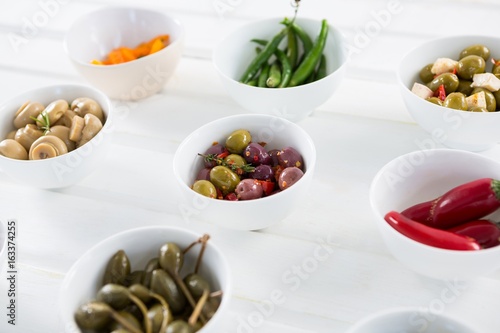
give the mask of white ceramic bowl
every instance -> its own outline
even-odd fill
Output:
[[[252,112],[280,116],[295,122],[302,120],[318,107],[328,100],[339,86],[344,76],[346,67],[345,39],[342,33],[331,24],[324,52],[327,59],[327,76],[320,80],[301,86],[275,89],[254,87],[238,82],[240,77],[255,56],[255,44],[250,40],[254,38],[265,39],[269,40],[281,30],[284,26],[279,23],[283,18],[270,18],[272,19],[259,20],[243,26],[232,32],[227,36],[215,47],[213,55],[213,62],[225,89],[234,100],[244,108]],[[320,33],[321,20],[297,17],[296,22],[314,39]]]
[[[0,139],[4,139],[10,131],[14,129],[13,122],[14,116],[19,107],[27,101],[38,102],[44,105],[58,99],[63,99],[69,102],[79,97],[88,97],[93,99],[101,106],[106,118],[103,127],[96,137],[86,144],[68,153],[52,158],[41,160],[18,160],[0,156],[0,170],[7,174],[19,183],[38,188],[60,188],[72,185],[86,177],[99,167],[105,158],[108,150],[113,120],[113,107],[108,97],[101,92],[92,87],[81,85],[66,84],[62,85],[47,86],[27,91],[9,99],[0,105]]]
[[[389,225],[384,219],[385,214],[392,210],[401,211],[415,204],[433,199],[446,192],[452,188],[466,182],[485,177],[500,179],[500,163],[496,161],[472,152],[449,149],[435,149],[437,150],[417,151],[399,157],[389,162],[376,175],[371,185],[370,194],[370,201],[375,217],[375,221],[389,250],[400,262],[416,272],[436,279],[455,280],[465,280],[490,273],[500,268],[500,246],[474,251],[458,251],[442,249],[425,245],[415,241],[401,234]],[[500,216],[500,210],[491,216],[493,220],[499,221]]]
[[[373,314],[361,320],[349,329],[346,333],[411,333],[415,332],[424,333],[480,333],[473,329],[468,325],[458,319],[448,315],[440,313],[434,313],[428,310],[423,311],[421,308],[413,307],[403,307],[384,310]]]
[[[179,185],[182,196],[179,208],[183,217],[188,219],[192,217],[201,219],[223,227],[242,230],[255,230],[265,228],[283,219],[292,213],[297,204],[306,197],[310,185],[312,181],[316,160],[316,152],[314,144],[310,137],[300,126],[285,119],[269,115],[245,114],[222,118],[211,122],[199,128],[190,134],[179,146],[175,154],[173,164],[173,171]],[[229,134],[238,129],[247,129],[251,134],[254,142],[267,142],[266,149],[280,149],[290,146],[294,148],[302,155],[305,167],[305,172],[301,179],[291,187],[273,195],[254,200],[238,201],[231,201],[208,198],[197,193],[190,188],[194,181],[198,172],[203,166],[203,159],[196,154],[205,152],[214,141],[223,143]]]
[[[74,320],[74,314],[79,306],[94,299],[98,290],[102,285],[102,279],[108,260],[119,250],[124,250],[130,260],[131,270],[143,268],[149,259],[158,256],[158,249],[167,242],[174,242],[182,248],[186,247],[201,236],[193,232],[178,228],[157,226],[159,227],[146,227],[128,230],[112,236],[96,244],[77,260],[67,273],[61,286],[59,300],[59,310],[65,333],[74,333],[81,332]],[[226,311],[231,297],[232,287],[230,268],[221,250],[214,244],[213,239],[209,239],[203,257],[199,272],[210,284],[213,290],[222,290],[223,294],[221,303],[216,313],[199,332],[202,333],[217,332],[222,313]],[[181,276],[193,271],[185,271],[194,267],[200,248],[196,247],[186,254]]]
[[[490,49],[492,57],[500,57],[500,38],[483,36],[453,36],[432,40],[422,44],[407,53],[400,63],[397,72],[399,88],[405,104],[411,116],[424,130],[428,132],[436,143],[442,143],[448,147],[473,151],[485,151],[500,142],[500,133],[498,129],[500,125],[500,112],[490,112],[486,113],[461,111],[443,107],[430,103],[411,92],[414,82],[420,82],[418,76],[421,69],[428,64],[434,62],[437,58],[448,57],[456,60],[463,49],[471,45],[481,43]],[[492,64],[488,61],[487,72],[491,69]]]
[[[64,42],[65,50],[78,72],[93,85],[114,99],[129,100],[136,100],[150,96],[160,91],[172,76],[181,58],[184,42],[184,28],[178,20],[161,12],[145,9],[122,7],[109,7],[92,12],[77,18],[67,32]],[[170,34],[170,45],[155,53],[127,63],[103,66],[89,63],[94,59],[104,59],[112,49],[123,46],[134,47],[161,34]]]

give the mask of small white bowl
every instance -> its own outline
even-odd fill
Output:
[[[313,177],[316,160],[316,153],[315,146],[311,138],[300,126],[285,119],[269,115],[246,114],[226,117],[211,122],[197,129],[184,139],[176,151],[173,162],[173,171],[179,185],[182,196],[179,208],[184,218],[198,218],[226,228],[242,230],[256,230],[265,228],[280,221],[292,213],[294,209],[306,196]],[[294,148],[302,155],[305,167],[304,176],[296,183],[287,189],[275,194],[258,199],[242,201],[231,201],[208,198],[191,189],[198,172],[203,166],[203,159],[197,155],[205,152],[213,142],[223,143],[229,134],[238,129],[246,129],[252,134],[253,142],[266,142],[266,149],[280,149],[290,146]]]
[[[173,75],[182,55],[184,40],[184,28],[178,20],[161,12],[146,9],[122,7],[107,7],[79,17],[72,25],[65,36],[64,43],[65,50],[78,72],[93,85],[114,99],[129,100],[138,100],[152,95],[160,91]],[[170,44],[163,49],[153,54],[125,63],[114,65],[97,65],[91,64],[92,59],[104,59],[110,51],[120,46],[134,47],[161,34],[170,34]]]
[[[113,107],[108,97],[94,88],[82,85],[62,84],[42,87],[21,93],[0,105],[0,141],[4,139],[10,131],[14,129],[13,122],[14,116],[19,107],[28,101],[38,102],[46,106],[51,102],[59,99],[63,99],[69,102],[79,97],[88,97],[94,99],[101,107],[106,119],[101,131],[88,143],[68,153],[52,158],[40,160],[17,160],[0,155],[0,170],[8,175],[19,183],[33,187],[46,189],[67,187],[80,181],[96,170],[106,157],[108,151],[113,120]]]
[[[77,260],[67,273],[61,286],[59,300],[59,311],[65,333],[81,333],[74,319],[74,314],[79,306],[95,299],[97,292],[102,285],[102,279],[108,260],[119,250],[124,250],[130,261],[132,270],[143,268],[149,259],[158,256],[159,248],[167,242],[175,242],[181,249],[186,247],[201,236],[191,231],[173,227],[158,227],[146,227],[128,230],[112,236],[96,244]],[[214,244],[213,240],[209,238],[203,257],[199,272],[210,284],[213,290],[222,290],[223,294],[221,303],[216,313],[199,332],[202,333],[217,332],[222,313],[227,311],[232,292],[231,274],[229,264],[220,249]],[[199,251],[195,249],[186,254],[183,268],[187,269],[194,267]],[[185,274],[183,269],[180,274]]]
[[[294,122],[302,120],[331,97],[342,81],[345,73],[347,57],[345,53],[345,38],[339,30],[330,24],[327,40],[324,52],[327,60],[327,76],[321,80],[295,87],[281,88],[259,88],[238,82],[240,77],[255,56],[255,44],[250,40],[254,38],[265,39],[269,40],[284,27],[280,22],[283,18],[270,18],[249,23],[232,32],[227,36],[215,47],[213,55],[213,62],[225,89],[234,100],[244,108],[254,113],[275,115],[280,116]],[[322,20],[297,17],[296,22],[314,39],[319,33]]]
[[[422,244],[403,235],[390,226],[384,219],[385,214],[393,210],[400,212],[415,204],[433,199],[443,194],[454,187],[472,180],[488,177],[500,180],[500,163],[496,161],[472,152],[448,149],[435,149],[437,150],[416,151],[396,158],[385,165],[374,178],[370,190],[370,198],[371,206],[375,216],[375,221],[390,252],[404,265],[418,273],[433,278],[445,280],[465,280],[488,274],[500,268],[500,246],[474,251],[458,251],[442,249]],[[496,222],[500,217],[500,210],[491,216]]]
[[[458,319],[451,316],[440,313],[434,313],[428,309],[424,311],[420,308],[414,307],[403,307],[384,310],[373,314],[361,320],[349,329],[346,333],[400,333],[404,332],[410,333],[414,332],[425,333],[478,333],[478,331],[473,329],[469,326]]]
[[[429,63],[435,62],[438,58],[447,57],[457,60],[461,50],[471,45],[481,43],[490,49],[492,57],[500,57],[500,38],[483,36],[451,36],[432,40],[416,47],[405,55],[400,63],[397,71],[398,83],[402,97],[409,113],[416,122],[427,132],[436,143],[441,143],[448,147],[473,151],[483,151],[491,148],[500,142],[500,112],[467,112],[443,107],[429,102],[411,92],[414,82],[420,82],[419,75],[420,70]],[[487,71],[492,65],[488,60]]]

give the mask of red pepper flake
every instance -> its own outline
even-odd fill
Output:
[[[225,151],[217,155],[218,158],[222,159],[228,156],[229,155],[229,151],[225,150]]]
[[[226,195],[225,199],[231,201],[238,201],[238,199],[237,195],[233,192],[231,192]]]
[[[271,181],[267,180],[259,180],[260,183],[266,196],[271,195],[273,192],[275,187],[275,183]]]
[[[446,98],[446,91],[444,85],[445,84],[443,84],[439,86],[434,93],[434,97],[438,97],[440,100],[444,101]]]

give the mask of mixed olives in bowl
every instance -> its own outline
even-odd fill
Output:
[[[284,148],[267,150],[265,142],[252,142],[252,135],[247,129],[238,129],[229,134],[223,143],[215,142],[204,153],[199,155],[204,161],[203,168],[199,171],[192,187],[194,191],[210,198],[223,199],[233,201],[258,199],[287,189],[301,179],[304,174],[304,163],[301,154],[292,147],[288,146]]]
[[[497,97],[500,97],[497,74],[499,70],[495,57],[500,57],[500,38],[476,35],[452,36],[435,39],[424,43],[409,51],[400,62],[397,72],[398,83],[403,100],[410,115],[429,135],[421,146],[432,148],[441,146],[472,151],[483,151],[491,148],[500,141],[500,114],[497,110]]]
[[[243,114],[223,118],[210,122],[191,133],[179,146],[174,157],[173,168],[182,196],[178,205],[180,212],[185,219],[199,219],[228,228],[242,230],[255,230],[265,228],[284,219],[305,200],[311,183],[316,161],[316,152],[314,143],[306,131],[296,124],[280,117],[256,114]]]
[[[80,181],[92,173],[105,158],[108,150],[113,116],[113,108],[108,97],[101,92],[89,86],[68,84],[47,86],[24,92],[4,102],[0,107],[0,169],[19,183],[38,188],[60,188],[72,185]]]
[[[199,235],[190,231],[173,227],[145,227],[125,231],[105,239],[90,249],[72,266],[63,283],[59,301],[65,332],[117,332],[144,333],[215,332],[222,313],[227,307],[231,293],[231,280],[229,266],[221,251],[215,246],[209,235]]]

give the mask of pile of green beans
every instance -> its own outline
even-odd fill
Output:
[[[260,39],[252,39],[252,41],[258,45],[257,50],[257,55],[249,65],[240,79],[240,82],[253,86],[262,87],[277,88],[292,87],[316,81],[326,76],[326,58],[323,52],[325,47],[329,28],[327,20],[322,19],[320,31],[314,42],[308,34],[304,31],[302,27],[295,22],[286,18],[281,22],[285,27],[269,41]],[[286,45],[284,49],[280,49],[280,46],[286,38]]]

